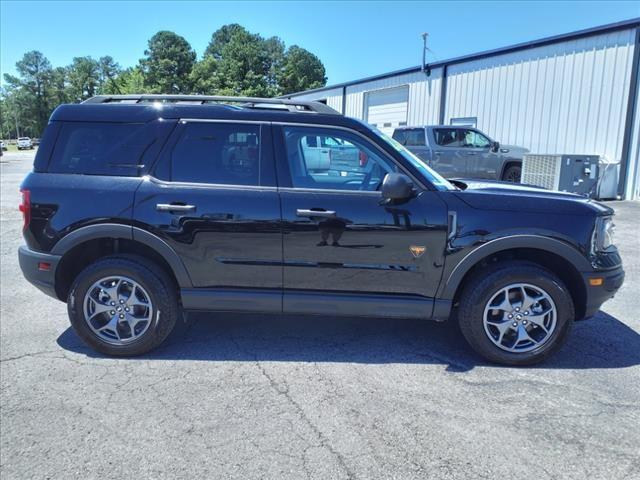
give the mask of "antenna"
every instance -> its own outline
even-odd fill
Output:
[[[433,53],[427,46],[427,42],[429,34],[428,32],[424,32],[421,36],[422,36],[423,42],[423,52],[421,70],[424,73],[428,76],[430,76],[431,72],[431,71],[430,67],[426,64],[426,57],[427,51]]]

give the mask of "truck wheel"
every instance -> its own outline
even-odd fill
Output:
[[[70,290],[67,302],[70,321],[78,335],[90,346],[97,351],[108,355],[119,356],[131,356],[140,355],[160,345],[174,328],[179,312],[176,287],[168,276],[160,269],[142,257],[130,256],[113,256],[101,259],[90,265],[77,276]]]
[[[521,165],[512,165],[507,168],[503,174],[502,180],[505,181],[515,183],[520,183],[521,179]]]
[[[572,298],[562,281],[549,271],[530,262],[514,261],[505,263],[492,270],[485,269],[473,276],[466,285],[460,297],[458,316],[460,328],[466,340],[477,353],[489,361],[507,365],[529,365],[541,362],[557,351],[565,341],[575,316]]]

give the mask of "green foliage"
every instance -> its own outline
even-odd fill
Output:
[[[109,55],[95,59],[88,56],[74,58],[69,66],[53,68],[45,56],[39,51],[27,52],[16,65],[17,76],[4,74],[6,85],[0,91],[0,136],[5,139],[24,135],[34,137],[40,136],[53,109],[61,103],[78,102],[99,94],[163,93],[168,94],[188,93],[220,95],[276,96],[326,85],[325,67],[316,56],[296,45],[286,49],[284,42],[278,37],[264,38],[237,24],[228,24],[214,32],[202,58],[198,61],[195,52],[185,38],[169,31],[160,31],[151,38],[142,58],[137,66],[124,69]]]
[[[148,41],[148,48],[145,52],[145,58],[140,60],[140,67],[143,73],[145,86],[155,93],[174,94],[189,93],[191,89],[190,74],[196,62],[196,53],[184,38],[172,32],[166,31],[159,31]]]
[[[291,93],[324,86],[326,82],[325,68],[319,58],[308,51],[295,45],[290,47],[286,53],[282,70],[279,75],[278,82],[283,94]]]

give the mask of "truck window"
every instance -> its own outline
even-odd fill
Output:
[[[393,133],[393,134],[392,138],[402,145],[406,145],[406,133],[404,129],[396,129]]]
[[[425,146],[425,130],[422,128],[418,128],[414,129],[405,130],[406,139],[405,146]]]
[[[433,131],[434,139],[437,145],[447,147],[461,147],[461,142],[458,135],[458,129],[454,128],[435,128]]]
[[[462,131],[463,147],[472,148],[485,148],[489,147],[491,143],[489,139],[485,136],[474,130],[464,129]]]

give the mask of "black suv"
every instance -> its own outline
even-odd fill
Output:
[[[441,321],[455,317],[468,343],[483,357],[498,363],[521,365],[542,361],[558,349],[567,336],[572,322],[592,315],[618,290],[624,279],[620,256],[612,241],[612,209],[575,195],[499,183],[472,184],[446,181],[398,143],[357,120],[344,117],[322,103],[289,100],[224,97],[128,95],[91,98],[83,104],[59,106],[52,115],[30,173],[21,185],[26,246],[19,248],[20,265],[26,278],[46,293],[67,303],[71,322],[80,337],[98,351],[112,355],[137,355],[148,351],[164,341],[184,311],[198,310],[420,318]]]

